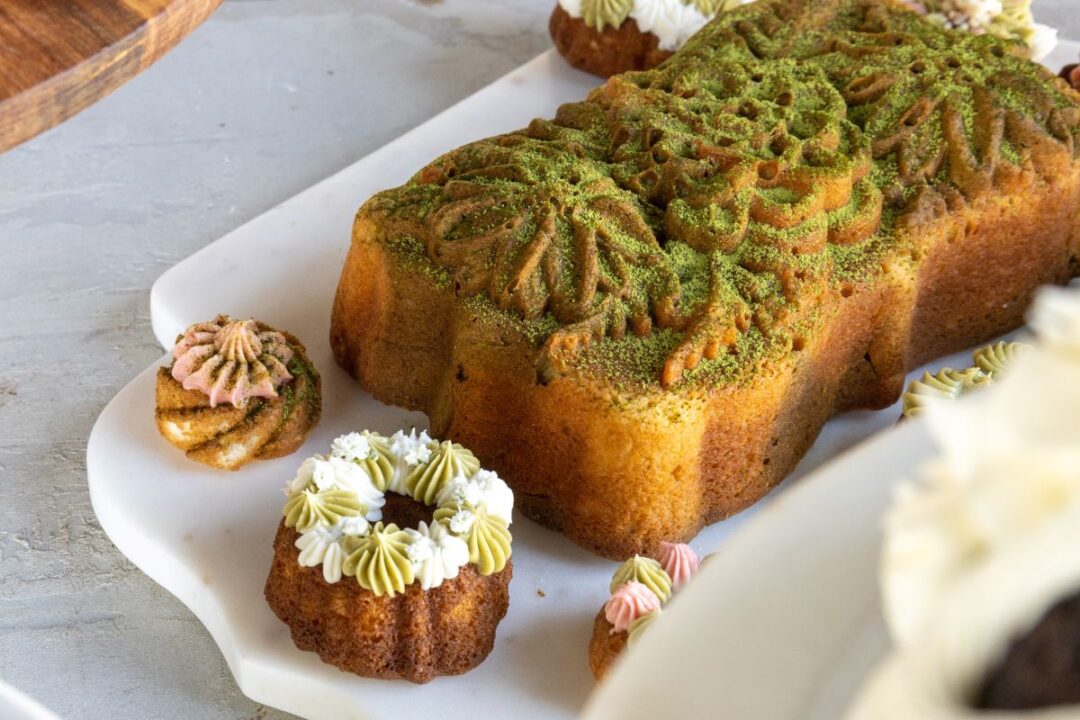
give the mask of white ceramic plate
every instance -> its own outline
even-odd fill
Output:
[[[881,546],[880,522],[898,483],[910,479],[919,465],[937,453],[923,422],[899,424],[836,458],[769,503],[722,545],[690,586],[674,599],[664,614],[591,697],[583,720],[621,720],[632,717],[726,718],[742,720],[836,720],[842,718],[867,674],[890,649],[881,609],[877,569]],[[1065,40],[1045,64],[1057,69],[1076,59],[1080,43]],[[935,361],[935,367],[963,362]]]
[[[183,327],[221,312],[254,316],[297,333],[324,376],[323,421],[300,451],[291,457],[251,465],[236,473],[222,473],[192,463],[158,436],[152,422],[154,367],[148,368],[117,395],[99,417],[89,440],[87,462],[91,499],[103,528],[124,555],[193,610],[217,642],[242,691],[254,700],[313,720],[412,717],[435,711],[444,719],[472,717],[562,718],[576,716],[593,686],[585,656],[593,617],[605,598],[614,564],[594,557],[526,520],[513,524],[515,573],[509,614],[500,626],[495,650],[485,663],[464,677],[437,679],[422,688],[403,682],[373,681],[345,674],[294,648],[285,627],[268,609],[261,595],[283,498],[280,489],[304,456],[324,451],[335,435],[365,427],[387,432],[425,420],[422,416],[380,404],[358,388],[334,363],[328,344],[329,309],[357,206],[375,191],[401,183],[433,157],[466,141],[523,126],[532,117],[549,115],[560,102],[580,99],[597,80],[568,68],[550,51],[371,155],[245,225],[174,267],[158,280],[151,292],[152,323],[160,343],[169,348]],[[896,409],[877,413],[855,413],[831,421],[792,479],[895,421]],[[756,510],[705,530],[694,543],[700,552],[715,547]]]
[[[18,690],[0,680],[0,720],[60,720],[57,716]]]

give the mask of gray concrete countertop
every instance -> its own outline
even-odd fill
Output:
[[[165,269],[234,228],[376,148],[549,47],[545,24],[553,0],[232,0],[176,50],[112,96],[67,123],[0,157],[0,678],[31,694],[66,718],[88,720],[126,718],[272,719],[287,716],[249,701],[239,692],[210,637],[186,608],[127,562],[104,536],[94,517],[87,494],[84,456],[87,437],[96,416],[115,392],[162,353],[149,330],[148,289]],[[1080,38],[1080,14],[1066,10],[1079,0],[1043,0],[1042,18]]]

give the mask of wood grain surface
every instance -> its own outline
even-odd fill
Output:
[[[10,148],[67,119],[109,93],[153,63],[202,22],[223,0],[3,0],[0,4],[0,151]]]

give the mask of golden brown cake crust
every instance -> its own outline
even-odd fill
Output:
[[[563,106],[554,121],[537,121],[518,133],[475,143],[434,161],[407,185],[372,198],[358,213],[333,308],[331,342],[337,361],[379,400],[427,412],[434,432],[456,438],[509,482],[523,512],[590,550],[611,558],[656,554],[660,541],[688,541],[705,525],[740,511],[764,495],[793,468],[831,415],[848,409],[885,407],[899,396],[906,371],[928,360],[988,340],[1021,324],[1033,291],[1041,284],[1065,282],[1080,270],[1080,95],[993,39],[944,34],[893,3],[865,0],[761,1],[715,20],[658,70],[614,77],[582,103]],[[966,101],[934,101],[935,94],[980,73],[986,84],[964,85]],[[662,377],[633,375],[637,367],[660,357]],[[708,290],[690,291],[694,268],[708,268]],[[643,269],[640,287],[625,279],[628,257]],[[1028,98],[1025,113],[1007,105],[1019,92]],[[553,346],[571,358],[552,372]],[[776,154],[802,158],[788,168],[779,167]],[[837,162],[827,173],[815,175],[825,157]],[[685,323],[690,297],[699,309]]]
[[[617,28],[606,28],[600,32],[588,26],[583,19],[570,16],[561,6],[556,5],[549,22],[549,31],[556,48],[571,66],[604,78],[630,70],[644,70],[654,67],[670,57],[671,53],[658,47],[659,40],[655,34],[642,32],[633,19],[628,19]]]
[[[321,379],[298,339],[289,333],[283,333],[295,356],[289,365],[295,377],[273,398],[255,398],[243,409],[227,403],[211,408],[208,396],[198,391],[184,389],[181,383],[172,377],[169,366],[159,368],[156,378],[155,422],[162,437],[185,453],[190,459],[219,469],[236,470],[253,460],[281,457],[292,453],[302,445],[311,429],[317,425],[321,414]]]
[[[324,662],[365,677],[408,680],[423,684],[438,676],[462,674],[481,663],[493,648],[497,625],[508,610],[512,564],[489,576],[482,576],[471,563],[462,567],[457,577],[425,592],[418,583],[409,584],[403,594],[378,597],[347,576],[334,584],[326,582],[319,567],[301,567],[295,545],[298,534],[282,522],[274,540],[274,557],[264,594],[275,615],[288,625],[297,648],[317,653]]]
[[[615,660],[626,649],[628,638],[628,633],[624,631],[620,632],[613,632],[614,626],[606,619],[603,607],[595,618],[588,651],[590,668],[596,680],[601,680],[610,669]]]

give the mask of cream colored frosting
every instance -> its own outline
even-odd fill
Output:
[[[430,526],[422,521],[416,529],[407,529],[411,542],[407,549],[408,555],[413,564],[414,575],[419,579],[422,588],[426,590],[441,585],[444,580],[456,578],[460,569],[469,562],[470,557],[469,546],[464,540],[450,532],[443,523],[433,522]]]
[[[1015,360],[1008,374],[990,390],[961,403],[935,407],[926,414],[942,456],[925,468],[918,481],[901,488],[885,522],[885,541],[880,570],[886,620],[896,647],[894,654],[871,678],[849,716],[850,720],[962,719],[986,716],[971,708],[971,701],[989,671],[1002,658],[1012,639],[1030,629],[1053,604],[1080,591],[1080,290],[1041,291],[1030,320],[1041,342]],[[994,714],[995,719],[1080,720],[1080,706],[1049,710]]]
[[[305,567],[322,566],[325,581],[335,583],[344,575],[355,576],[362,586],[378,595],[394,595],[416,580],[425,591],[456,577],[465,563],[472,563],[483,576],[501,571],[510,560],[512,539],[509,529],[513,506],[513,493],[496,473],[481,469],[472,452],[450,442],[438,443],[416,430],[386,438],[368,431],[340,436],[331,443],[331,456],[316,455],[305,460],[284,490],[288,498],[283,510],[285,526],[297,529],[298,564]],[[395,490],[425,504],[437,506],[431,524],[423,523],[413,529],[381,524],[384,490]]]

